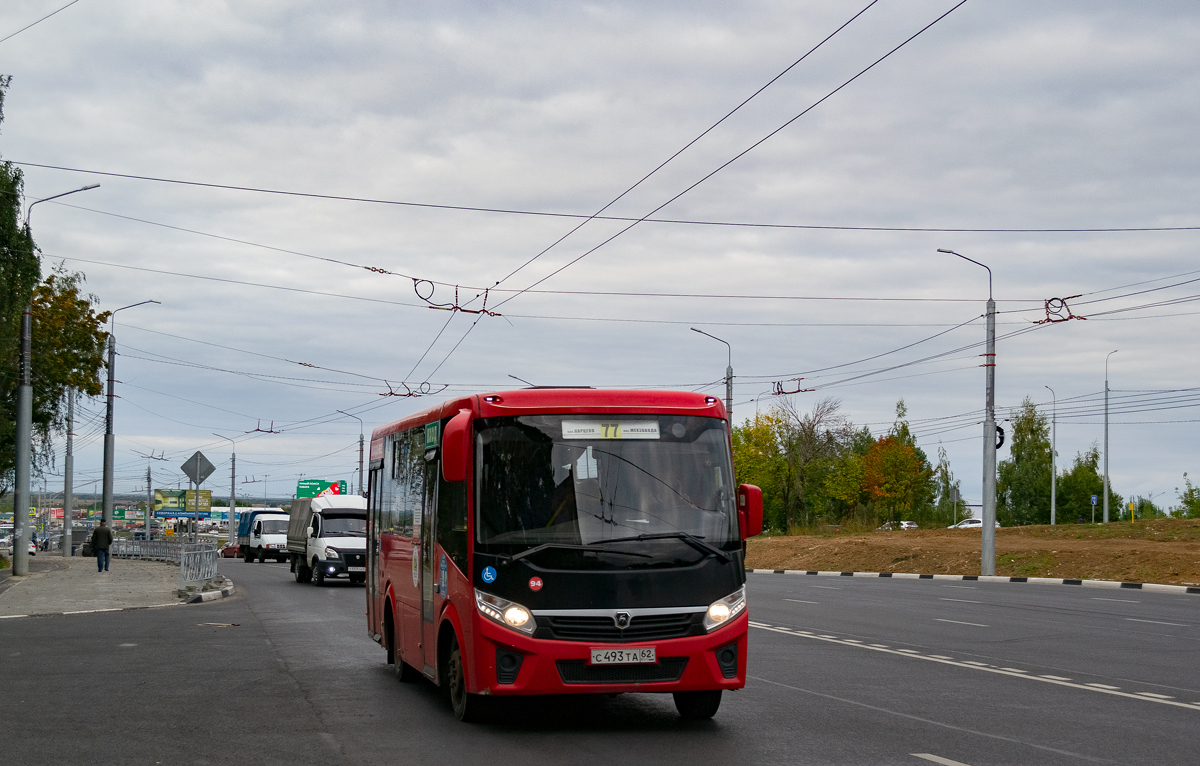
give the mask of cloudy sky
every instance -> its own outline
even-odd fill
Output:
[[[1111,466],[1115,491],[1172,501],[1185,471],[1200,472],[1200,390],[1197,353],[1200,217],[1200,10],[1193,2],[1037,2],[969,0],[843,88],[837,89],[955,6],[957,0],[777,2],[450,3],[82,0],[0,44],[0,72],[11,74],[0,155],[24,165],[29,201],[99,182],[100,188],[36,207],[31,222],[46,263],[84,272],[103,309],[161,300],[118,314],[117,492],[140,489],[152,450],[156,486],[175,486],[181,461],[200,448],[219,466],[210,488],[227,493],[230,445],[213,433],[238,439],[238,488],[243,497],[290,496],[299,477],[350,479],[357,460],[358,414],[368,430],[453,395],[537,383],[723,391],[726,347],[688,330],[694,325],[732,343],[737,421],[773,404],[772,382],[803,376],[797,407],[833,395],[853,422],[886,431],[901,397],[930,456],[943,443],[969,502],[980,502],[985,270],[936,249],[950,248],[992,267],[998,311],[997,402],[1002,417],[1026,396],[1049,408],[1052,386],[1059,401],[1058,445],[1062,463],[1100,439],[1106,354],[1112,391]],[[83,403],[76,487],[89,493],[101,471],[102,402]],[[608,209],[611,220],[581,220],[602,209],[861,11],[861,16]],[[0,17],[1,38],[65,5],[64,0],[8,0]],[[1078,295],[1068,307],[1086,319],[1038,326],[1046,299]],[[413,287],[435,302],[482,308],[482,289],[495,316],[432,310]],[[38,165],[209,184],[191,185],[83,173]],[[407,384],[429,397],[380,397]]]

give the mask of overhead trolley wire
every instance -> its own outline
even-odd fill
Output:
[[[562,266],[534,282],[528,289],[538,286],[606,245],[717,174],[764,143],[858,79],[966,3],[969,0],[961,0],[955,5],[856,74],[769,133],[656,207],[651,211]],[[498,308],[521,294],[520,292],[509,297],[496,306]]]

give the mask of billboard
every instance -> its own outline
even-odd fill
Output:
[[[346,481],[331,482],[323,480],[300,480],[297,485],[296,498],[303,498],[319,497],[331,495],[343,495],[348,493]]]
[[[196,503],[196,490],[154,490],[154,517],[159,518],[191,518],[195,515]],[[211,490],[199,490],[199,518],[208,518],[211,512]]]

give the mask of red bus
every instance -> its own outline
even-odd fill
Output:
[[[734,487],[728,422],[720,400],[696,393],[552,388],[505,391],[456,399],[373,430],[370,455],[367,597],[369,633],[384,649],[400,680],[427,678],[446,690],[457,718],[478,721],[489,699],[507,695],[647,692],[672,693],[681,717],[704,719],[716,714],[723,692],[745,686],[748,624],[744,566],[745,539],[762,531],[762,498],[757,486]]]

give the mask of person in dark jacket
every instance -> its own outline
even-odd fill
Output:
[[[106,526],[106,522],[102,519],[99,526],[94,530],[91,539],[91,545],[97,560],[98,572],[108,572],[110,562],[109,550],[113,539],[112,531]]]

